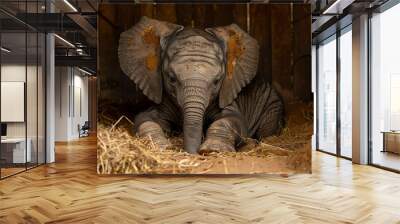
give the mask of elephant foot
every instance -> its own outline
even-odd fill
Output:
[[[154,145],[156,149],[164,150],[172,146],[172,144],[170,142],[165,136],[161,135],[155,135],[151,136],[146,136],[151,140],[153,145]]]
[[[172,145],[166,138],[165,141],[159,141],[155,142],[156,146],[157,147],[161,150],[164,150],[172,146]]]
[[[219,139],[206,139],[206,141],[201,145],[199,150],[199,154],[208,154],[214,152],[235,152],[235,150],[234,146],[223,141]]]
[[[166,138],[162,129],[159,124],[149,121],[145,122],[139,126],[138,131],[138,137],[140,137],[149,138],[154,146],[159,149],[163,150],[171,146],[172,146],[168,139]]]

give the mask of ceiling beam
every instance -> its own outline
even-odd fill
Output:
[[[344,10],[354,2],[356,1],[354,0],[336,0],[327,6],[325,10],[324,8],[322,15],[323,14],[329,15],[342,14]]]
[[[97,62],[96,58],[89,56],[55,56],[55,65],[58,66],[74,66],[85,67],[89,68],[94,71],[96,71]]]

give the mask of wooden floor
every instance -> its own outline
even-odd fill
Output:
[[[25,171],[26,169],[25,167],[21,168],[17,167],[19,168],[8,168],[10,167],[4,168],[5,167],[1,168],[1,178],[7,177],[15,174],[21,172]]]
[[[0,223],[41,223],[45,222],[56,223],[375,223],[400,223],[400,175],[371,167],[354,165],[348,161],[317,152],[313,154],[313,175],[297,175],[289,177],[273,176],[189,177],[169,177],[97,176],[96,171],[96,147],[94,138],[87,138],[81,141],[57,146],[57,162],[51,165],[43,166],[4,180],[0,181]]]

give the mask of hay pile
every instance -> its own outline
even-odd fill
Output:
[[[169,139],[173,146],[164,150],[156,147],[150,138],[136,138],[132,132],[134,124],[129,117],[119,114],[114,110],[103,110],[99,117],[98,134],[97,170],[99,174],[187,174],[218,173],[257,173],[272,172],[287,173],[310,172],[310,137],[312,133],[312,106],[299,103],[289,106],[287,113],[287,124],[280,135],[266,138],[259,142],[249,139],[244,146],[235,153],[231,152],[212,153],[206,156],[189,154],[183,151],[183,137],[173,137]]]

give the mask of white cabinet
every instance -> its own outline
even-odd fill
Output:
[[[1,156],[6,160],[7,163],[13,163],[18,164],[32,161],[32,153],[31,147],[32,149],[32,143],[31,139],[28,138],[26,142],[24,138],[9,138],[5,139],[2,139],[1,142],[2,147],[2,151],[6,155],[2,156],[4,155]],[[26,152],[25,150],[25,146],[27,142]]]

